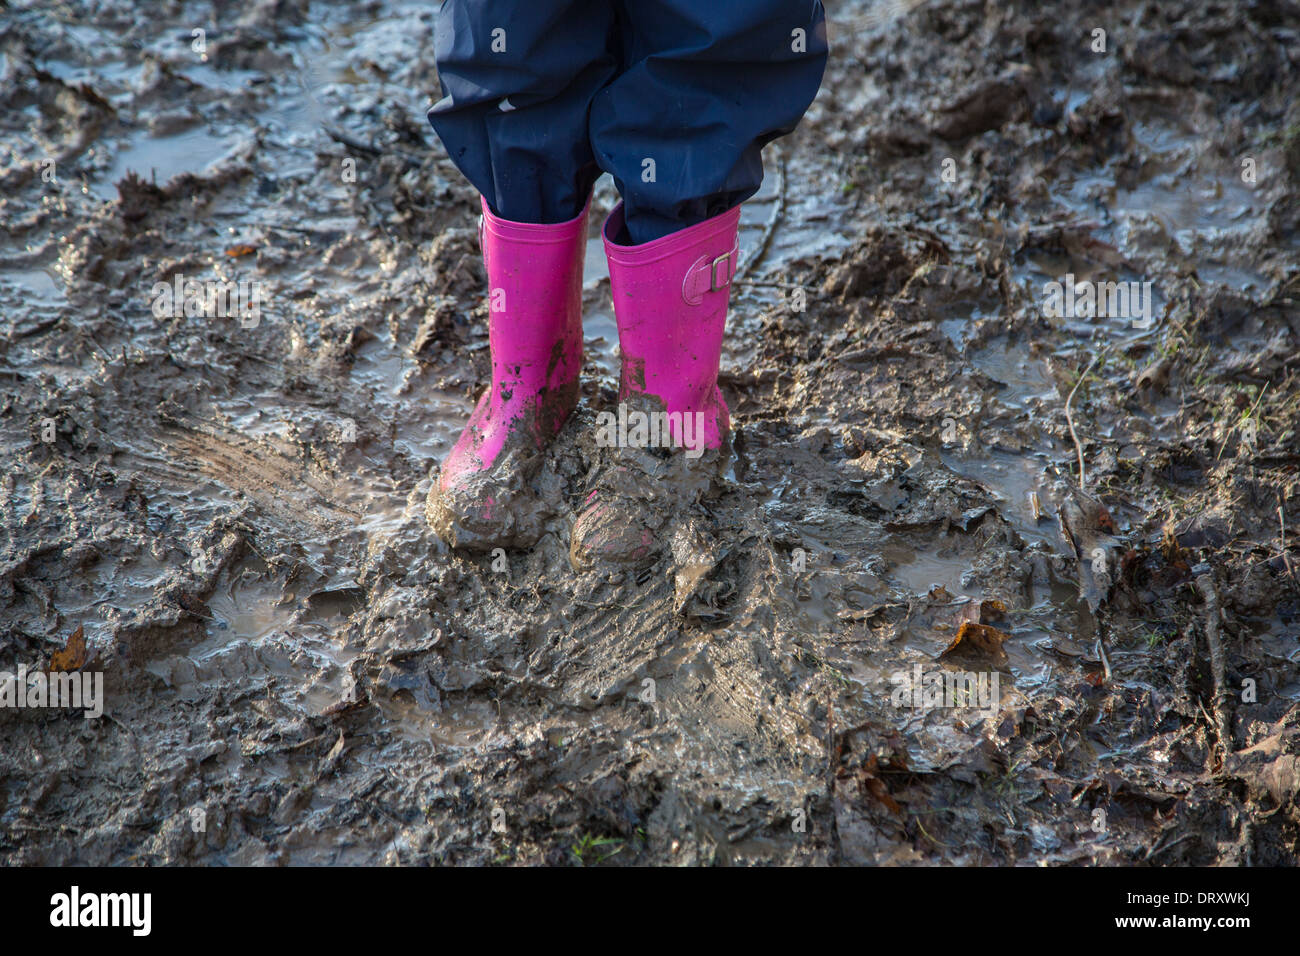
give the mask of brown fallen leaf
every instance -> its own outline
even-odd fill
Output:
[[[181,608],[190,613],[202,618],[213,620],[212,616],[209,612],[206,604],[200,599],[194,595],[186,592],[183,592],[178,595],[177,602]]]
[[[1090,235],[1081,229],[1071,229],[1063,232],[1062,241],[1065,250],[1072,260],[1100,264],[1115,269],[1131,269],[1134,265],[1114,246]]]
[[[1130,547],[1121,555],[1120,564],[1120,579],[1131,588],[1136,586],[1138,572],[1140,568],[1142,559],[1136,549]]]
[[[1028,67],[1017,64],[994,78],[987,78],[968,88],[955,100],[938,108],[930,131],[947,141],[963,139],[991,129],[999,128],[1024,112],[1030,100],[1031,73]]]
[[[1137,373],[1134,379],[1135,387],[1140,390],[1150,389],[1162,391],[1168,386],[1173,365],[1172,360],[1168,357],[1162,357]]]
[[[1112,532],[1116,526],[1106,507],[1095,496],[1075,490],[1063,500],[1057,515],[1060,535],[1067,557],[1075,557],[1078,578],[1079,594],[1094,612],[1108,599],[1115,582],[1117,561],[1113,553],[1119,543]]]
[[[966,621],[961,625],[955,638],[939,656],[938,660],[942,661],[954,656],[974,656],[987,658],[998,664],[1007,663],[1007,656],[1001,645],[1010,636],[991,626],[970,621]]]
[[[871,754],[862,767],[858,769],[858,779],[859,785],[863,792],[868,793],[895,814],[901,816],[902,808],[892,796],[883,780],[877,775],[880,771],[879,760],[877,754]]]
[[[1109,511],[1104,504],[1098,502],[1095,516],[1097,525],[1101,530],[1109,534],[1114,535],[1119,531]]]
[[[81,670],[86,664],[88,656],[83,626],[79,626],[69,638],[63,649],[52,653],[49,668],[50,672],[72,672]]]

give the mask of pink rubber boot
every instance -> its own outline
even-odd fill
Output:
[[[576,405],[582,360],[582,283],[586,236],[587,208],[574,220],[554,225],[510,222],[493,215],[484,199],[480,238],[489,284],[489,340],[493,379],[442,467],[426,506],[430,526],[452,546],[481,550],[499,547],[528,547],[535,543],[542,531],[537,498],[528,486],[540,463],[542,451],[557,434]]]
[[[643,560],[658,550],[665,525],[675,506],[703,493],[729,457],[730,412],[716,384],[731,282],[737,268],[739,207],[676,233],[636,247],[612,242],[623,228],[622,203],[610,214],[603,231],[622,358],[618,439],[612,464],[597,475],[573,531],[570,553],[572,565],[581,569],[600,563],[628,563]],[[671,437],[667,457],[646,451],[636,430],[623,427],[637,413],[659,417],[659,426],[647,429],[651,444],[666,429]],[[609,434],[597,444],[609,445]]]

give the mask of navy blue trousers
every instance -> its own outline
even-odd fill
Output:
[[[519,222],[558,223],[579,215],[600,171],[610,172],[624,200],[630,242],[647,242],[718,215],[755,194],[762,182],[761,148],[794,129],[819,89],[827,57],[825,16],[820,0],[444,0],[436,23],[436,59],[443,96],[427,115],[451,158],[499,217]]]

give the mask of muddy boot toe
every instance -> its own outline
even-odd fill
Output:
[[[436,480],[426,502],[426,518],[432,529],[452,547],[476,551],[489,551],[495,548],[531,548],[540,537],[542,528],[541,503],[523,480],[523,470],[514,468],[507,461],[501,468],[486,472],[459,476],[453,481]]]
[[[576,570],[583,571],[602,565],[633,565],[652,559],[661,549],[656,521],[648,519],[644,502],[613,494],[602,495],[597,491],[589,495],[585,507],[573,526],[570,548],[570,563]]]

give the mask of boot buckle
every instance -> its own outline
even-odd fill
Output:
[[[735,276],[739,255],[739,247],[737,242],[729,251],[711,259],[707,256],[703,256],[695,262],[687,272],[683,282],[682,291],[684,300],[691,305],[697,305],[702,301],[705,294],[724,290],[731,284]]]
[[[718,291],[730,284],[735,271],[733,258],[734,250],[723,254],[714,259],[711,265],[710,276],[710,291]],[[727,273],[725,281],[719,283],[719,266],[727,262]]]

